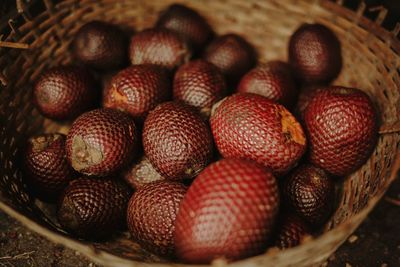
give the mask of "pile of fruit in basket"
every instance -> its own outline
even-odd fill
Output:
[[[237,34],[216,35],[203,17],[191,8],[176,4],[163,11],[153,27],[129,36],[115,25],[95,20],[83,25],[75,35],[71,48],[74,58],[73,65],[55,67],[44,71],[34,86],[34,104],[43,116],[58,121],[71,122],[69,134],[51,133],[31,137],[24,148],[24,178],[32,195],[46,202],[56,203],[58,222],[67,232],[78,238],[100,241],[109,238],[116,232],[128,228],[132,238],[148,250],[161,256],[188,263],[206,263],[220,257],[231,261],[259,254],[274,246],[285,248],[296,246],[306,237],[317,235],[335,211],[336,183],[362,166],[374,150],[377,140],[377,113],[368,95],[359,89],[328,85],[338,76],[342,66],[340,41],[331,30],[320,24],[302,24],[291,36],[288,45],[288,61],[258,62],[256,51],[249,42]]]

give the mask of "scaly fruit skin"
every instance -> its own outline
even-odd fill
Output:
[[[309,144],[309,154],[310,162],[337,176],[346,176],[359,168],[369,158],[375,147],[378,135],[377,116],[373,105],[367,94],[358,89],[334,86],[326,90],[322,90],[313,97],[305,111],[305,128],[308,136]]]
[[[123,33],[117,26],[101,21],[92,21],[85,24],[79,29],[74,38],[73,43],[73,52],[75,57],[84,64],[97,69],[106,70],[115,69],[123,66],[126,61],[128,46],[128,40]]]
[[[77,174],[68,163],[65,152],[65,144],[66,136],[62,134],[54,134],[44,134],[33,137],[28,140],[25,150],[24,149],[23,162],[24,180],[35,195],[40,199],[47,202],[54,202],[72,179],[76,178]]]
[[[185,262],[198,264],[203,263],[208,263],[219,256],[229,260],[237,260],[262,253],[267,245],[279,208],[279,192],[275,177],[265,168],[252,161],[233,159],[224,159],[211,164],[195,179],[181,203],[175,226],[175,237],[176,253],[179,259]]]
[[[289,52],[289,61],[298,79],[307,84],[316,84],[323,83],[327,84],[337,77],[341,69],[342,65],[341,48],[339,40],[331,30],[325,26],[320,24],[303,24],[294,32],[289,41],[288,54]]]
[[[204,169],[211,160],[213,153],[213,146],[212,135],[208,125],[194,108],[182,103],[174,102],[167,102],[158,106],[152,111],[148,115],[144,123],[143,134],[143,145],[145,154],[159,173],[169,179],[176,180],[181,180],[195,177],[200,171]]]
[[[302,128],[290,112],[285,107],[259,95],[248,93],[238,93],[224,99],[213,108],[210,121],[211,127],[215,142],[219,151],[224,158],[241,158],[253,160],[269,168],[277,175],[281,175],[293,168],[305,151],[306,147],[306,139]]]
[[[74,121],[67,136],[66,149],[67,157],[73,168],[79,172],[86,175],[105,176],[115,173],[130,163],[133,158],[138,152],[138,133],[133,118],[121,111],[109,109],[97,109],[83,114]]]
[[[188,40],[191,45],[197,50],[201,49],[210,40],[213,35],[213,31],[204,18],[195,11],[183,5],[177,4],[173,4],[161,13],[156,25],[158,27],[162,27],[176,32]]]
[[[71,182],[64,192],[59,201],[58,206],[57,217],[59,222],[65,230],[77,237],[98,240],[109,236],[124,225],[127,207],[130,195],[130,191],[128,187],[113,178],[106,178],[102,179],[83,177]]]
[[[100,94],[100,93],[91,74],[85,68],[73,66],[60,66],[44,71],[35,84],[34,89],[34,103],[37,108],[45,117],[56,120],[68,120],[73,119],[80,115],[80,114],[93,107]]]
[[[158,254],[168,256],[173,256],[175,249],[174,240],[175,222],[181,201],[187,191],[187,187],[181,183],[169,181],[157,181],[145,185],[136,191],[131,198],[129,202],[127,214],[127,220],[128,228],[134,240],[138,242],[147,249]]]
[[[213,40],[206,49],[203,56],[204,59],[218,67],[226,77],[230,85],[232,85],[239,81],[244,74],[256,64],[256,54],[254,48],[244,39],[238,35],[234,34],[226,34]]]
[[[118,109],[127,112],[139,121],[143,121],[148,112],[154,108],[160,103],[167,101],[171,98],[171,88],[168,73],[161,67],[154,65],[133,65],[121,71],[113,77],[106,92],[103,104],[104,107]]]
[[[316,226],[320,226],[325,223],[328,218],[332,214],[335,197],[335,186],[333,181],[324,170],[309,164],[298,166],[285,180],[282,189],[282,194],[286,204],[305,220],[312,225]]]
[[[182,101],[187,104],[195,107],[199,109],[201,113],[208,117],[209,117],[212,105],[214,104],[226,95],[226,88],[225,79],[222,73],[214,65],[203,60],[196,60],[187,63],[179,68],[175,74],[173,88],[174,99]]]
[[[299,94],[298,99],[298,100],[294,109],[294,113],[301,122],[303,123],[304,119],[304,113],[309,103],[314,96],[318,91],[328,89],[329,87],[318,85],[310,85],[312,86],[307,86],[302,88]]]
[[[192,53],[186,41],[175,32],[162,28],[158,28],[156,29],[148,29],[136,34],[131,38],[129,54],[131,63],[134,65],[145,64],[152,64],[159,65],[168,69],[172,70],[189,61]]]
[[[281,216],[279,224],[279,229],[277,232],[277,236],[275,240],[275,244],[278,248],[283,249],[294,247],[300,244],[303,238],[307,236],[312,236],[311,231],[309,225],[296,215],[292,213],[286,213]]]
[[[134,189],[138,189],[143,186],[149,183],[161,180],[165,180],[165,177],[158,173],[146,156],[143,156],[139,161],[134,163],[123,175],[124,180]]]
[[[292,107],[295,102],[297,95],[297,88],[290,67],[287,63],[280,61],[271,61],[266,64],[258,66],[245,74],[238,85],[237,92],[258,94],[281,104],[288,108]]]

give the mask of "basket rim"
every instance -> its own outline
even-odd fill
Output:
[[[52,242],[63,245],[66,247],[81,253],[97,264],[106,265],[112,261],[114,267],[121,267],[148,266],[161,267],[174,266],[178,267],[197,266],[223,266],[229,264],[223,260],[217,260],[208,265],[189,265],[171,262],[165,263],[150,263],[124,258],[105,251],[99,250],[89,244],[58,233],[49,229],[26,216],[13,208],[0,198],[0,209],[11,217],[15,219],[30,230],[42,236]],[[397,149],[388,177],[383,186],[384,189],[368,201],[365,207],[358,213],[351,218],[341,223],[332,229],[315,238],[311,238],[299,246],[287,249],[278,253],[284,257],[289,257],[297,251],[316,246],[322,240],[327,240],[331,236],[337,235],[343,229],[351,229],[347,235],[348,237],[362,222],[362,218],[366,217],[379,201],[396,178],[400,170],[400,151]],[[362,16],[361,20],[356,23],[367,28],[375,27],[373,34],[377,34],[377,28],[379,28],[379,36],[384,36],[386,40],[391,40],[390,44],[394,49],[400,53],[400,41],[395,33],[383,28],[378,24]],[[320,1],[317,0],[322,8],[327,9],[336,14],[343,17],[348,18],[350,13],[354,15],[354,11],[348,9],[336,3],[324,0]],[[276,250],[268,250],[263,254],[242,260],[229,263],[230,266],[238,266],[244,264],[247,266],[258,266],[250,261],[266,257],[276,255]],[[335,248],[336,250],[347,238],[341,241]],[[389,134],[400,135],[398,131]]]

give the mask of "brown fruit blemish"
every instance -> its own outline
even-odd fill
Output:
[[[126,95],[125,95],[121,92],[114,86],[113,86],[111,90],[112,90],[112,96],[115,100],[117,102],[127,103],[128,101],[128,99]]]
[[[303,130],[302,130],[300,125],[296,120],[292,114],[288,111],[283,108],[278,111],[278,113],[281,118],[282,132],[286,140],[289,141],[293,140],[295,142],[301,145],[305,145],[306,141]]]
[[[39,136],[30,140],[32,147],[33,152],[40,152],[44,150],[49,146],[55,141],[60,139],[61,137],[61,135],[57,134],[54,134],[50,135],[45,135]]]
[[[42,151],[48,147],[48,146],[51,142],[51,140],[49,140],[44,136],[39,136],[39,137],[31,139],[31,143],[33,147],[32,149],[34,152],[38,152]]]
[[[72,160],[71,164],[75,170],[79,171],[88,167],[98,164],[102,161],[103,157],[103,156],[102,152],[86,143],[84,139],[80,136],[76,136],[73,138],[72,149]]]

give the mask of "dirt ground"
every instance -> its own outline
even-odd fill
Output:
[[[331,256],[329,262],[324,266],[331,267],[381,266],[379,267],[400,266],[400,179],[397,179],[385,196],[370,215],[361,226],[335,254]],[[41,267],[74,266],[74,267],[89,266],[91,267],[98,266],[81,255],[77,252],[52,243],[38,235],[28,230],[19,223],[0,211],[0,267],[6,266],[8,267],[17,266],[26,267],[30,266]]]
[[[38,235],[28,230],[19,223],[3,213],[0,213],[0,267],[11,267],[15,266],[32,267],[52,267],[61,266],[92,267],[97,266],[75,251],[68,249],[50,242]]]

